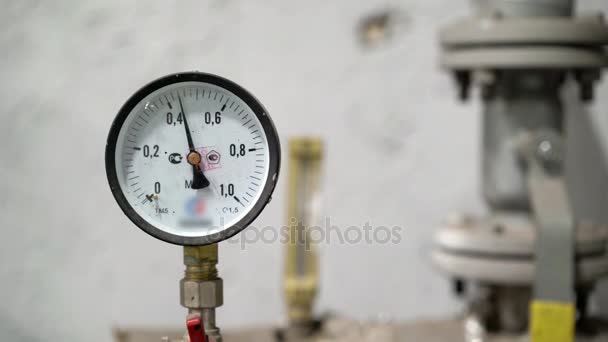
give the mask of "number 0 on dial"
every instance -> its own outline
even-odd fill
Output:
[[[270,199],[278,177],[280,162],[280,145],[272,120],[262,105],[246,90],[233,82],[211,74],[189,72],[166,76],[150,83],[135,93],[121,108],[110,129],[105,155],[107,176],[113,194],[120,207],[133,223],[149,234],[164,241],[181,245],[201,245],[219,242],[236,234],[246,227],[258,216]]]

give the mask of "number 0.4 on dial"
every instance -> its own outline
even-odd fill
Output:
[[[277,134],[271,119],[261,104],[242,87],[226,79],[213,75],[195,72],[168,75],[147,85],[132,96],[121,109],[111,127],[106,150],[106,170],[111,189],[120,207],[135,224],[151,235],[168,242],[183,245],[200,245],[219,242],[239,232],[250,224],[261,212],[270,198],[278,177],[280,161],[280,148]]]

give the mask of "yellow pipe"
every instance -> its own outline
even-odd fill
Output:
[[[308,137],[291,138],[289,142],[288,197],[288,215],[289,239],[286,250],[286,258],[284,282],[284,288],[287,304],[289,322],[293,325],[307,324],[313,321],[313,305],[318,289],[319,278],[317,253],[311,244],[308,228],[319,223],[318,207],[320,184],[320,176],[323,145],[321,139]]]

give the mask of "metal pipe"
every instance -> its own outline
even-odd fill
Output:
[[[483,102],[483,123],[482,172],[484,197],[493,209],[500,210],[530,211],[530,200],[528,191],[526,167],[521,158],[518,148],[518,142],[522,134],[544,128],[551,128],[561,132],[563,124],[563,108],[560,98],[560,89],[562,82],[562,72],[556,71],[514,70],[498,74],[493,83],[485,86],[491,88]]]
[[[219,278],[216,266],[218,262],[218,244],[212,244],[204,246],[184,246],[184,264],[186,268],[184,276],[180,283],[180,303],[186,308],[188,308],[189,314],[195,313],[200,314],[203,324],[205,332],[208,336],[212,337],[215,342],[222,342],[222,337],[216,323],[215,309],[223,304],[223,280]]]

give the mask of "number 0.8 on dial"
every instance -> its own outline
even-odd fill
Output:
[[[240,232],[257,217],[269,200],[277,180],[280,162],[280,149],[278,137],[271,119],[261,104],[242,87],[221,77],[202,73],[192,72],[166,76],[147,85],[132,96],[120,110],[111,128],[106,149],[106,169],[111,189],[120,207],[135,224],[148,233],[167,242],[184,245],[200,245],[218,242]]]

